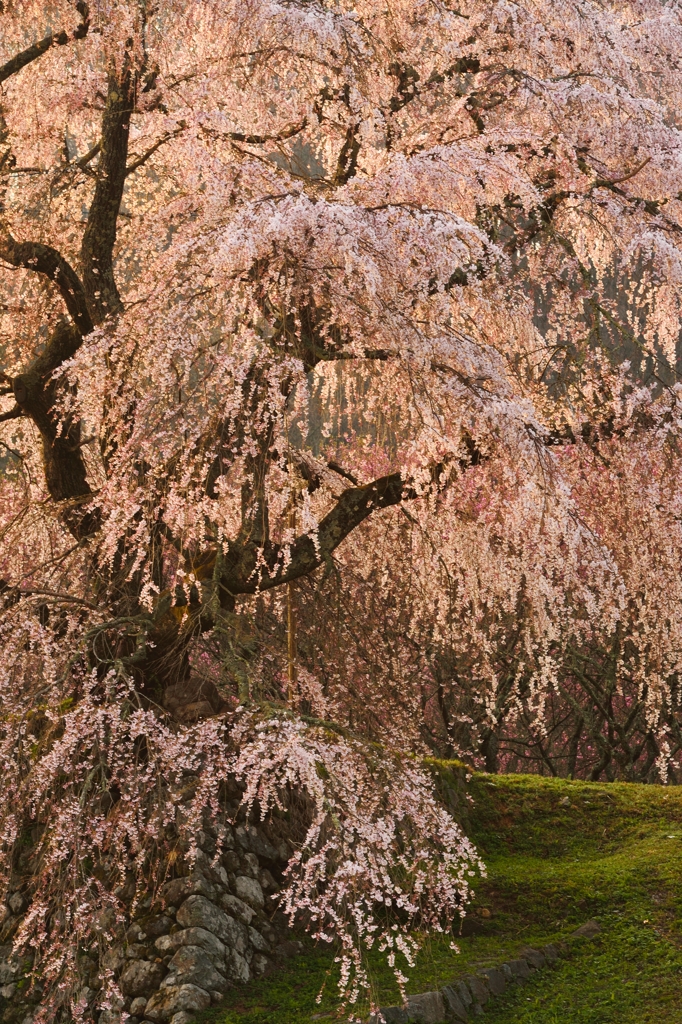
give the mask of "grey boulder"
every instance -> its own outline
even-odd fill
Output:
[[[167,905],[177,906],[182,900],[194,894],[199,894],[211,898],[215,898],[215,887],[200,876],[183,877],[169,881],[161,886],[160,892]]]
[[[508,966],[514,979],[520,981],[530,977],[531,971],[527,961],[519,958],[508,961]]]
[[[202,948],[208,955],[218,969],[224,968],[227,951],[225,946],[217,936],[203,928],[197,927],[187,928],[156,940],[155,947],[162,954],[176,951],[182,946],[193,946]]]
[[[210,956],[201,948],[197,946],[181,946],[171,960],[168,966],[169,973],[162,987],[190,985],[196,986],[209,992],[213,991],[226,992],[229,986],[223,973],[217,970]]]
[[[241,900],[234,896],[229,894],[222,894],[220,897],[220,904],[227,913],[248,926],[255,915],[255,911],[249,906]]]
[[[256,910],[262,910],[264,903],[264,896],[262,888],[256,879],[241,875],[236,878],[235,885],[235,890],[238,898]]]
[[[521,951],[521,955],[534,969],[539,970],[543,968],[546,964],[546,959],[543,953],[530,947],[526,947]]]
[[[250,941],[253,948],[259,952],[264,953],[270,952],[270,946],[266,939],[255,929],[253,927],[249,927],[248,932]]]
[[[255,827],[237,827],[235,834],[237,841],[242,848],[256,854],[263,859],[275,862],[279,859],[278,851],[275,848]]]
[[[408,997],[406,1010],[410,1024],[442,1024],[445,1018],[445,1006],[442,994],[438,990]]]
[[[591,939],[601,932],[601,928],[597,921],[593,920],[590,920],[575,930],[572,934],[576,937],[583,937]]]
[[[176,1014],[183,1011],[190,1014],[199,1012],[208,1008],[211,1003],[211,998],[208,992],[193,984],[186,984],[163,988],[153,995],[148,1002],[145,1009],[145,1018],[157,1024],[165,1024]]]
[[[248,962],[236,949],[229,949],[226,958],[227,973],[230,980],[240,983],[245,983],[249,981],[251,974]]]
[[[176,917],[177,923],[184,928],[198,927],[210,932],[218,937],[227,946],[233,947],[242,952],[246,951],[248,934],[245,926],[228,915],[202,895],[191,895],[182,905],[178,911]]]
[[[129,997],[144,997],[148,996],[157,989],[165,973],[165,969],[162,963],[158,963],[141,960],[133,960],[125,969],[120,978],[119,984],[123,994]]]
[[[491,994],[497,996],[502,995],[506,988],[506,982],[503,972],[495,968],[485,968],[477,972],[486,982]]]
[[[472,995],[473,1003],[482,1006],[488,1001],[490,993],[486,982],[480,977],[472,975],[468,975],[463,979]]]
[[[468,1018],[465,1005],[462,1001],[458,992],[451,986],[446,986],[441,990],[448,1018],[457,1022],[466,1022]]]

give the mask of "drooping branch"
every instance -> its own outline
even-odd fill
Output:
[[[179,136],[186,128],[186,124],[183,120],[174,131],[167,132],[142,154],[131,162],[126,169],[126,176],[131,174],[142,166],[167,142]]]
[[[42,274],[56,285],[75,324],[82,335],[89,333],[93,326],[82,285],[74,269],[55,247],[35,241],[17,241],[14,237],[5,216],[5,200],[7,188],[7,175],[14,166],[14,157],[9,142],[9,131],[3,112],[0,107],[0,259],[13,266]]]
[[[88,33],[90,23],[89,18],[89,7],[87,3],[80,0],[76,5],[77,12],[81,15],[82,20],[75,30],[70,33],[64,30],[57,33],[50,32],[44,37],[16,55],[0,67],[0,85],[32,62],[38,59],[55,45],[65,45],[71,40],[83,39]]]
[[[248,145],[262,145],[272,142],[281,142],[291,139],[304,130],[308,126],[308,121],[306,117],[300,122],[289,126],[274,134],[245,133],[232,131],[226,132],[217,130],[208,126],[202,126],[202,134],[215,138],[223,139]]]
[[[74,322],[82,335],[87,335],[94,328],[88,308],[83,287],[78,276],[66,259],[54,247],[38,242],[20,242],[15,240],[5,223],[0,219],[0,259],[15,267],[33,271],[42,274],[55,283]],[[0,206],[0,218],[3,211]]]
[[[377,479],[365,485],[346,489],[339,497],[334,506],[321,521],[315,535],[304,534],[298,537],[288,549],[283,545],[272,544],[263,550],[251,542],[230,544],[221,576],[221,585],[230,595],[253,594],[260,590],[268,590],[306,575],[328,562],[332,554],[345,538],[376,511],[400,504],[404,500],[413,500],[421,494],[401,473],[397,472]],[[444,467],[438,466],[432,470],[433,481],[437,481]],[[474,459],[461,460],[463,468],[471,465]]]

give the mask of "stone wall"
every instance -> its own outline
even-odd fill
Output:
[[[222,853],[215,865],[216,839],[209,829],[198,834],[198,856],[191,872],[163,883],[154,899],[142,900],[124,936],[104,953],[103,968],[113,971],[123,996],[118,1005],[98,1013],[94,1008],[102,981],[98,964],[83,959],[83,986],[79,996],[87,1003],[89,1019],[100,1024],[117,1024],[123,1010],[130,1014],[130,1024],[186,1024],[194,1013],[219,1002],[229,988],[270,972],[279,961],[298,952],[300,944],[293,939],[282,914],[277,911],[275,898],[290,852],[285,842],[276,847],[259,827],[244,825],[228,829]],[[32,962],[12,957],[11,938],[27,908],[22,892],[15,890],[0,913],[0,1021],[4,1024],[31,1024],[41,997],[40,985],[31,988],[28,977]]]

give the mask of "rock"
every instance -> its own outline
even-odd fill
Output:
[[[233,981],[240,983],[245,983],[249,981],[251,974],[248,962],[236,949],[229,949],[226,960],[228,977]]]
[[[198,927],[206,930],[216,935],[228,946],[233,947],[243,953],[247,947],[248,933],[244,924],[229,916],[203,896],[199,895],[193,895],[188,898],[179,909],[176,916],[177,923],[185,928]]]
[[[248,933],[251,944],[256,951],[263,953],[268,953],[270,950],[270,946],[264,937],[257,931],[253,927],[249,927]]]
[[[210,866],[210,876],[222,890],[229,887],[229,880],[228,875],[225,869],[222,865],[219,864]]]
[[[191,1024],[192,1019],[191,1015],[184,1011],[180,1011],[179,1013],[173,1015],[170,1024]]]
[[[167,936],[163,936],[156,940],[155,946],[159,953],[163,954],[170,951],[175,952],[182,946],[194,946],[202,948],[209,956],[218,970],[224,970],[225,961],[227,950],[224,944],[212,933],[202,928],[195,927],[181,930]]]
[[[508,962],[508,966],[514,979],[518,981],[523,980],[530,977],[531,971],[527,962],[522,959],[515,959]]]
[[[549,944],[544,946],[542,951],[544,954],[547,961],[551,964],[557,961],[560,955],[558,947],[553,944]]]
[[[242,848],[255,854],[260,858],[272,862],[277,862],[280,858],[278,852],[270,842],[262,836],[258,829],[252,826],[236,828],[235,833],[235,837],[238,843]]]
[[[222,908],[238,920],[249,925],[255,915],[255,911],[243,901],[232,895],[226,894],[221,894],[219,902]]]
[[[546,959],[543,953],[530,947],[526,947],[521,952],[521,957],[527,961],[534,969],[539,970],[543,968],[546,964]]]
[[[0,942],[6,942],[7,940],[12,938],[19,924],[20,918],[10,914],[4,921],[0,929]]]
[[[76,1003],[79,1003],[84,1006],[88,1006],[94,1002],[96,993],[88,986],[83,986],[75,995],[75,999]]]
[[[119,983],[122,993],[129,997],[135,997],[148,996],[159,987],[165,972],[164,964],[141,960],[133,960],[125,969],[120,978]]]
[[[260,865],[257,857],[251,853],[245,853],[243,856],[242,861],[246,875],[257,880],[258,880],[260,873]]]
[[[591,939],[601,932],[602,930],[598,922],[594,920],[590,920],[575,930],[572,934],[575,937],[583,937]]]
[[[153,917],[144,919],[141,923],[144,931],[148,937],[155,938],[168,933],[173,925],[172,919],[164,914]]]
[[[130,1014],[139,1017],[143,1017],[147,1003],[147,999],[143,997],[137,997],[132,1000],[130,1008]]]
[[[140,943],[133,943],[128,945],[125,951],[126,959],[145,959],[143,960],[149,959],[149,951],[147,946]]]
[[[21,914],[25,909],[27,905],[26,900],[20,892],[15,892],[10,897],[8,901],[8,905],[13,914]]]
[[[370,1019],[370,1024],[381,1024],[382,1019],[387,1024],[409,1024],[409,1018],[406,1010],[399,1007],[381,1007],[379,1013],[374,1015]]]
[[[408,996],[407,1007],[408,1021],[417,1024],[442,1024],[445,1018],[445,1007],[442,994],[436,991]]]
[[[163,987],[173,986],[194,985],[208,992],[215,990],[225,993],[229,986],[223,974],[217,970],[210,956],[201,948],[197,946],[181,946],[171,960],[168,966],[169,973]]]
[[[268,892],[273,892],[278,891],[279,887],[271,872],[267,869],[263,869],[260,873],[259,880],[262,888]]]
[[[101,1011],[98,1020],[100,1024],[121,1024],[121,1009],[112,1009],[106,1008]]]
[[[222,859],[227,871],[236,874],[240,869],[240,862],[241,864],[240,856],[234,851],[226,851],[223,855]]]
[[[478,1004],[483,1007],[488,1000],[490,995],[487,984],[482,978],[472,975],[468,975],[463,979],[471,993],[474,1004]]]
[[[215,853],[217,844],[213,835],[210,835],[201,829],[196,832],[196,844],[203,850],[210,854]]]
[[[117,995],[110,996],[109,1005],[100,1013],[99,1020],[100,1024],[120,1024],[121,1018],[121,1013],[124,1008],[124,1001]]]
[[[302,943],[294,940],[287,940],[278,946],[275,951],[275,956],[279,959],[287,959],[301,953],[303,949]]]
[[[254,956],[250,966],[252,973],[256,976],[260,976],[268,973],[272,967],[271,961],[266,957],[258,952]]]
[[[259,883],[256,879],[241,875],[236,878],[235,887],[236,895],[244,902],[256,910],[262,910],[264,905],[264,896],[263,891]]]
[[[179,986],[173,986],[162,989],[151,997],[145,1008],[145,1018],[155,1024],[167,1024],[176,1013],[183,1011],[190,1014],[199,1012],[208,1008],[212,1002],[208,992],[192,984],[186,984]]]
[[[0,964],[0,985],[6,985],[12,983],[18,971],[18,966],[16,963],[4,962]]]
[[[493,968],[486,968],[477,972],[486,981],[491,994],[497,996],[502,995],[506,988],[506,983],[504,974],[500,970]]]
[[[102,965],[107,970],[111,970],[115,975],[124,964],[125,960],[122,950],[118,947],[110,947],[104,954],[102,960]]]
[[[467,1010],[473,1003],[473,999],[470,991],[464,982],[460,980],[454,983],[451,987],[455,990],[464,1006]]]
[[[97,932],[104,932],[111,931],[116,926],[116,914],[113,908],[106,907],[95,914],[93,921],[94,927]]]
[[[17,985],[14,983],[1,986],[0,989],[0,997],[1,997],[7,1000],[11,1000],[17,992]]]
[[[467,1014],[465,1006],[456,990],[451,986],[446,986],[441,990],[446,1010],[446,1016],[451,1020],[458,1022],[467,1022]]]
[[[190,895],[201,895],[210,899],[214,898],[216,894],[215,887],[205,879],[199,876],[175,879],[162,885],[160,889],[160,894],[167,903],[176,906]]]

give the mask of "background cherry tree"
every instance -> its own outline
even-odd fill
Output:
[[[474,852],[436,804],[410,752],[469,750],[491,767],[517,764],[525,749],[557,771],[668,771],[678,752],[679,599],[678,393],[675,378],[680,292],[680,12],[673,3],[548,3],[304,0],[1,0],[0,13],[0,254],[2,615],[0,865],[6,882],[27,833],[34,847],[32,905],[16,941],[34,947],[46,986],[45,1013],[78,1003],[79,950],[99,942],[85,909],[113,908],[112,929],[125,919],[122,878],[137,892],[159,880],[175,785],[185,771],[202,779],[187,835],[216,804],[220,780],[236,771],[263,814],[294,784],[308,791],[314,811],[291,871],[287,907],[317,915],[320,935],[340,937],[345,985],[352,1000],[364,980],[360,948],[376,940],[373,901],[401,881],[402,950],[413,927],[448,927],[465,902]],[[511,753],[500,761],[493,749],[503,727]]]

